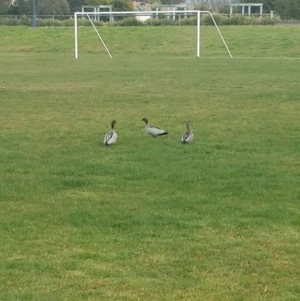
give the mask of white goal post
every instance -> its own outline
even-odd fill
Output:
[[[80,16],[82,17],[87,16],[100,40],[105,48],[110,58],[113,58],[100,35],[91,18],[90,19],[90,15],[96,15],[107,16],[111,17],[112,15],[117,16],[133,16],[131,17],[138,16],[151,16],[155,18],[158,14],[164,14],[168,16],[177,14],[186,16],[189,15],[197,15],[197,31],[196,38],[197,36],[196,47],[196,57],[200,57],[200,18],[201,14],[208,14],[211,18],[225,47],[230,57],[233,58],[229,49],[221,33],[211,12],[210,11],[190,10],[183,11],[174,11],[170,12],[166,11],[146,11],[124,12],[74,12],[74,20],[75,42],[75,58],[78,59],[78,17]]]

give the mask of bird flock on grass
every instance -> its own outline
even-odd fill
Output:
[[[164,130],[154,126],[149,125],[148,120],[145,116],[141,121],[144,121],[146,125],[146,132],[153,137],[156,137],[169,134],[168,133],[168,132]],[[104,145],[109,146],[109,145],[113,145],[116,141],[118,136],[115,130],[115,124],[117,123],[116,120],[112,120],[111,124],[111,128],[109,132],[105,135],[104,140]],[[194,135],[191,129],[192,122],[188,122],[186,125],[187,129],[185,133],[183,134],[181,138],[181,142],[184,144],[188,144],[192,143],[194,139]]]

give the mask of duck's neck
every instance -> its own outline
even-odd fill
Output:
[[[185,125],[187,126],[187,132],[190,133],[190,128],[189,124]]]

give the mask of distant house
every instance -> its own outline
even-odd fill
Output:
[[[135,11],[147,12],[147,11],[151,12],[152,11],[151,6],[149,3],[137,1],[132,1],[132,3],[134,7]],[[151,18],[151,16],[143,15],[137,15],[136,18],[139,21],[144,22],[149,19]]]

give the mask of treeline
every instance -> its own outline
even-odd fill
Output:
[[[131,0],[68,0],[17,0],[13,1],[9,0],[0,0],[0,15],[31,15],[32,11],[32,5],[33,1],[35,2],[36,15],[68,15],[72,14],[77,11],[81,11],[82,5],[112,5],[112,11],[130,11],[134,10]]]
[[[272,11],[278,15],[282,20],[300,20],[300,0],[250,0],[252,1],[246,0],[241,0],[238,2],[243,3],[263,3],[263,12],[266,13],[270,13],[270,11]]]
[[[134,8],[131,0],[13,0],[0,0],[0,15],[32,15],[32,3],[35,2],[36,12],[37,15],[68,15],[72,14],[76,11],[81,11],[82,5],[112,5],[112,11],[133,11]],[[239,3],[263,3],[263,12],[268,14],[272,11],[283,20],[300,20],[300,0],[240,0]],[[210,10],[217,13],[228,14],[229,12],[229,0],[190,0],[196,9],[206,10]],[[144,0],[149,3],[159,2],[163,4],[174,4],[183,3],[185,0]],[[251,13],[259,13],[259,8],[252,7]],[[234,13],[241,13],[241,8],[235,8]]]

